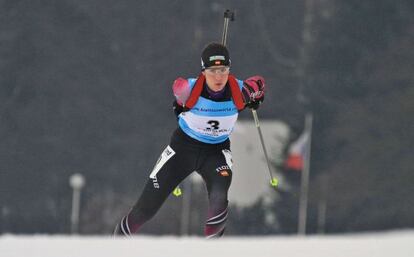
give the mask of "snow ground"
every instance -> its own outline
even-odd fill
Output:
[[[42,235],[26,236],[6,235],[0,236],[0,256],[5,257],[105,257],[113,256],[124,257],[134,256],[151,257],[216,257],[221,256],[230,257],[234,256],[241,257],[323,257],[414,257],[414,230],[399,231],[325,236],[309,236],[305,237],[291,236],[256,237],[226,237],[219,240],[206,240],[202,238],[191,237],[187,238],[179,237],[159,237],[139,236],[129,239],[93,236],[54,236]]]

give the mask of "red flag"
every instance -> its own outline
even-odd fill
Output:
[[[294,170],[299,171],[303,170],[304,167],[305,157],[307,149],[307,145],[309,142],[309,132],[305,131],[304,131],[296,141],[295,141],[289,146],[287,158],[286,159],[284,165],[286,169]]]

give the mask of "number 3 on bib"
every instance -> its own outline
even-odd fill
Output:
[[[217,130],[219,129],[219,121],[215,120],[211,120],[207,122],[211,127],[212,129]]]

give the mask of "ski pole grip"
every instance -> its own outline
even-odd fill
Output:
[[[229,20],[234,21],[235,15],[235,13],[227,9],[224,13],[224,18],[227,19],[231,19]]]

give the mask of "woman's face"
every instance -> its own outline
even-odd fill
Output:
[[[225,86],[228,80],[229,73],[230,67],[228,66],[213,66],[215,67],[211,67],[207,68],[202,72],[206,79],[206,82],[208,86],[211,90],[216,92],[222,90]]]

